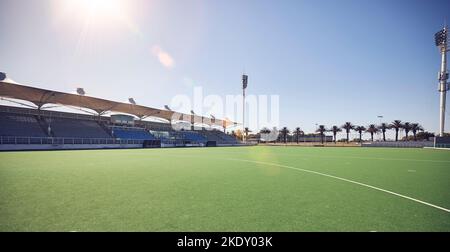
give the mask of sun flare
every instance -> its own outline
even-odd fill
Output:
[[[122,18],[126,14],[127,6],[125,0],[63,0],[64,8],[69,11],[76,14],[81,17],[102,18]]]
[[[95,15],[113,15],[120,14],[121,6],[123,5],[123,1],[117,0],[78,0],[77,2],[79,3],[80,7],[86,9],[90,14]]]

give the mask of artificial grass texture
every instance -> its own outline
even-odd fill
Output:
[[[450,231],[450,213],[406,199],[369,188],[324,176],[272,165],[279,164],[329,174],[382,188],[449,209],[450,205],[450,152],[445,150],[415,149],[286,147],[285,147],[249,147],[161,149],[18,152],[0,152],[0,231]]]

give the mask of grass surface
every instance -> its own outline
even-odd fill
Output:
[[[0,231],[450,231],[450,213],[433,207],[377,190],[337,179],[295,169],[305,169],[364,183],[450,209],[450,152],[443,150],[415,149],[349,148],[261,147],[114,150],[64,151],[40,152],[0,152]]]

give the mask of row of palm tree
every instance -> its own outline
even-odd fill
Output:
[[[417,140],[416,135],[418,131],[424,131],[423,127],[417,123],[412,123],[408,122],[402,123],[401,120],[395,120],[390,124],[386,123],[382,123],[378,126],[371,124],[367,127],[354,125],[350,122],[346,122],[345,124],[340,127],[336,126],[332,126],[329,131],[333,132],[334,140],[336,142],[336,134],[344,129],[346,132],[346,137],[347,143],[349,140],[349,136],[351,129],[359,133],[359,140],[362,141],[362,136],[363,132],[367,132],[371,134],[371,140],[373,142],[374,136],[377,132],[381,131],[383,136],[383,141],[386,141],[386,134],[387,130],[391,129],[395,129],[395,141],[398,141],[398,134],[401,128],[405,131],[406,139],[408,139],[408,135],[411,131],[414,136],[414,140]],[[322,128],[321,130],[320,126],[317,132],[322,132]]]
[[[404,139],[408,140],[408,136],[410,132],[412,132],[415,140],[417,140],[416,135],[419,131],[424,131],[423,127],[417,123],[412,123],[408,122],[402,123],[401,120],[395,120],[391,123],[382,123],[379,125],[371,124],[366,127],[359,125],[354,125],[350,122],[345,122],[341,127],[334,125],[329,129],[326,128],[325,125],[319,125],[316,131],[321,137],[321,142],[324,143],[324,137],[326,132],[332,132],[334,141],[335,143],[337,140],[337,133],[341,132],[345,129],[346,137],[346,141],[349,142],[349,135],[352,130],[359,134],[359,141],[362,142],[362,136],[364,132],[370,133],[371,137],[371,141],[374,141],[374,134],[381,132],[383,137],[383,141],[386,141],[386,132],[391,129],[395,130],[395,141],[398,141],[398,134],[401,129],[405,130],[406,138]],[[287,127],[284,127],[279,131],[281,140],[287,143],[287,139],[290,132]],[[292,132],[296,137],[296,142],[299,143],[299,136],[304,135],[304,133],[299,126]],[[271,131],[267,129],[263,129],[260,133],[268,133]],[[249,131],[247,127],[245,130],[247,136]]]

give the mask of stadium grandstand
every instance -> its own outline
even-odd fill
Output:
[[[228,127],[238,125],[231,121],[179,113],[169,110],[156,109],[139,105],[117,102],[88,96],[66,93],[26,86],[1,80],[0,85],[0,97],[5,100],[10,99],[30,102],[36,106],[32,108],[0,105],[0,150],[37,150],[60,149],[92,149],[115,148],[141,148],[182,147],[230,146],[243,145],[236,138],[225,133]],[[70,107],[74,107],[96,111],[92,115],[48,110],[43,107],[48,104],[53,104]],[[142,120],[149,117],[157,118],[165,122]],[[117,113],[108,116],[107,113]]]

